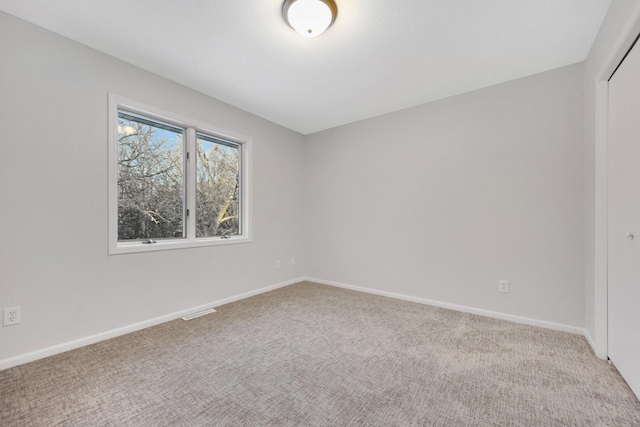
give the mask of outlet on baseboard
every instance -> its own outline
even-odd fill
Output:
[[[15,307],[5,308],[4,311],[4,318],[3,325],[8,326],[18,324],[21,322],[21,309],[20,305]]]
[[[499,283],[499,291],[504,293],[508,293],[509,291],[509,284],[507,280],[500,280]]]

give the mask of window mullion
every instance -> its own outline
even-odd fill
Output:
[[[196,170],[197,157],[196,142],[196,130],[193,128],[186,128],[186,144],[187,158],[186,162],[187,168],[187,173],[185,174],[186,202],[186,207],[189,213],[186,219],[187,233],[188,240],[195,240],[196,236]]]

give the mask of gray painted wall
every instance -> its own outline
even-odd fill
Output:
[[[584,320],[583,207],[583,118],[582,63],[318,133],[307,138],[310,177],[307,232],[309,249],[308,276],[332,281],[582,328]],[[498,293],[498,280],[510,280],[510,293]]]
[[[305,268],[302,211],[305,151],[301,135],[167,80],[0,12],[0,184],[0,307],[22,306],[22,324],[0,328],[0,360],[137,323],[302,276]],[[107,256],[107,94],[111,92],[253,138],[253,243],[237,245],[112,256]],[[295,267],[284,261],[293,256],[299,261]],[[275,270],[275,259],[283,259],[282,270]]]

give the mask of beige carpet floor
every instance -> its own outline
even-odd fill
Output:
[[[219,312],[189,321],[178,320],[0,372],[0,426],[22,426],[543,426],[640,426],[640,404],[612,365],[595,357],[583,337],[310,283],[301,283],[217,308]]]

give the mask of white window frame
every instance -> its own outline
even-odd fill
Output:
[[[245,243],[252,242],[251,233],[251,167],[252,139],[246,136],[132,100],[109,93],[108,98],[109,107],[108,122],[108,163],[109,181],[108,185],[109,235],[109,255],[144,252]],[[143,243],[143,239],[134,241],[118,241],[118,114],[119,110],[123,110],[185,129],[185,146],[189,157],[185,160],[186,190],[185,194],[186,200],[185,207],[191,212],[189,216],[185,215],[187,236],[179,239],[159,239],[153,244]],[[240,207],[240,234],[231,236],[196,237],[196,133],[202,133],[241,145],[240,174],[241,193]]]

